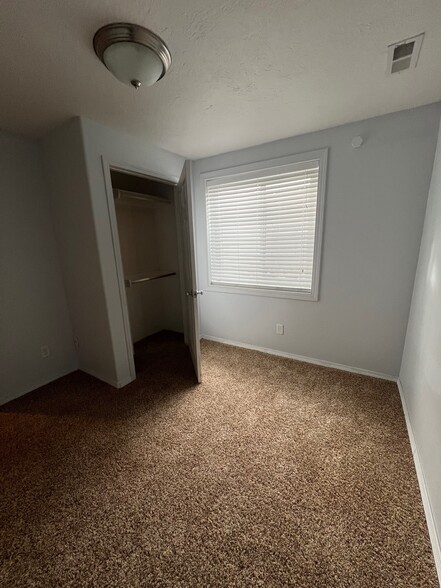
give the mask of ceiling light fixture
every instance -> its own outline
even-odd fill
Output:
[[[94,35],[93,44],[96,55],[113,74],[119,80],[138,89],[142,86],[151,86],[165,75],[171,64],[171,54],[167,47],[160,37],[142,26],[126,23],[113,23],[100,28]]]

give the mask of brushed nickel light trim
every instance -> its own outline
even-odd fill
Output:
[[[129,42],[138,44],[146,47],[153,51],[159,58],[162,62],[163,68],[162,72],[158,80],[164,77],[171,65],[172,61],[171,53],[162,39],[157,35],[148,29],[139,25],[119,22],[106,25],[100,28],[95,34],[93,40],[94,49],[96,54],[109,71],[104,59],[104,53],[109,46],[121,42]],[[138,80],[134,80],[130,83],[137,89],[142,85]]]

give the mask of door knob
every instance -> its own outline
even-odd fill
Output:
[[[195,298],[199,295],[203,295],[203,291],[202,290],[198,290],[194,291],[195,290],[185,291],[186,296],[191,296],[194,298]]]

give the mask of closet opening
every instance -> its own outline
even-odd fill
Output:
[[[173,359],[180,345],[185,347],[184,336],[183,288],[181,283],[178,235],[178,224],[176,200],[176,185],[170,182],[128,171],[110,167],[110,174],[118,237],[122,270],[124,277],[124,293],[121,297],[127,311],[131,340],[130,345],[137,377],[148,372],[151,365],[159,361],[173,369]],[[188,356],[189,369],[192,369],[191,357],[186,348],[183,356]]]

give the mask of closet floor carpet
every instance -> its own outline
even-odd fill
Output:
[[[1,552],[0,585],[4,587],[132,587],[237,587],[356,588],[437,587],[437,583],[424,514],[396,384],[203,340],[203,384],[195,385],[187,350],[178,336],[159,334],[137,345],[139,378],[120,391],[78,371],[0,408]]]

